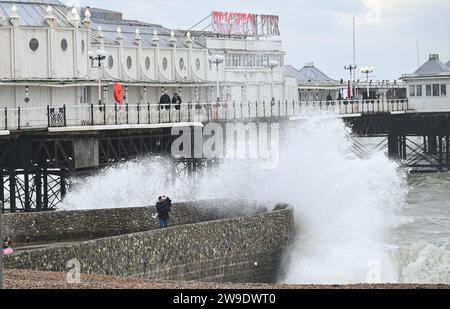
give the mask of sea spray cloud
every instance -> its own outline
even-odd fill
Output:
[[[347,283],[372,282],[397,282],[397,272],[389,254],[387,239],[390,229],[397,224],[397,211],[402,205],[405,192],[404,180],[396,164],[388,160],[384,154],[379,153],[368,159],[360,159],[351,152],[352,144],[349,138],[349,130],[340,119],[329,115],[317,115],[308,117],[281,133],[279,166],[275,169],[262,169],[258,159],[225,159],[221,165],[201,171],[197,175],[177,177],[174,183],[169,181],[172,167],[169,159],[142,159],[105,170],[99,175],[84,180],[69,193],[64,203],[68,209],[140,206],[152,204],[154,198],[161,194],[168,195],[176,201],[200,199],[247,199],[271,202],[288,202],[296,208],[297,237],[290,256],[291,263],[284,283]]]

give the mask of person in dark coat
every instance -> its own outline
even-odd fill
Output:
[[[160,105],[160,109],[163,109],[163,106],[166,110],[170,110],[171,99],[167,92],[168,91],[164,91],[163,95],[161,97],[159,103]]]
[[[174,105],[176,110],[179,110],[180,108],[180,104],[181,106],[182,101],[181,97],[176,93],[175,93],[172,99],[172,105]]]
[[[172,202],[170,198],[164,196],[160,196],[156,205],[156,207],[155,205],[158,215],[159,222],[160,224],[160,228],[165,228],[169,227],[169,221],[170,217],[169,214],[171,210],[172,204]]]

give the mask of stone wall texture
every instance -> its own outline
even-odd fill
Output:
[[[276,210],[263,213],[262,208],[256,210],[256,214],[199,223],[184,221],[178,221],[183,224],[166,229],[157,229],[87,241],[75,242],[62,246],[19,252],[11,256],[5,256],[6,268],[67,272],[74,266],[69,261],[79,263],[81,273],[166,280],[190,280],[224,282],[274,282],[282,271],[284,251],[290,244],[294,235],[294,215],[291,209],[278,206]],[[206,215],[204,211],[201,215],[191,213],[196,219]],[[242,205],[235,213],[246,212]],[[149,211],[144,209],[138,210],[133,211]],[[229,211],[226,215],[233,216]]]
[[[4,214],[3,235],[11,236],[14,243],[20,243],[44,241],[60,241],[93,239],[153,230],[159,228],[159,223],[150,216],[156,212],[155,207],[120,208],[78,211],[66,211],[31,213]],[[248,201],[237,201],[211,200],[206,201],[175,203],[171,213],[171,225],[176,226],[247,215],[264,212],[272,208],[272,206]]]

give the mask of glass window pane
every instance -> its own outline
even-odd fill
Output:
[[[422,90],[422,85],[418,85],[417,87],[416,85],[416,96],[421,97],[423,95]]]
[[[433,84],[433,96],[439,96],[440,94],[440,85],[438,84]]]
[[[441,96],[446,96],[447,94],[446,88],[447,90],[447,88],[445,84],[444,84],[442,85],[441,86]]]
[[[261,63],[261,55],[256,55],[256,65],[257,67],[261,67],[262,66]]]
[[[410,87],[410,96],[413,97],[415,96],[415,89],[416,87],[412,85]]]
[[[431,91],[431,85],[426,85],[426,96],[431,96],[432,92]]]

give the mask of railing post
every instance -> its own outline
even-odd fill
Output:
[[[138,102],[137,106],[138,118],[138,124],[140,124],[140,105]]]
[[[147,108],[148,120],[148,124],[152,123],[151,122],[151,115],[150,110],[151,106],[150,108],[150,103],[147,103]]]
[[[7,111],[7,107],[4,108],[5,118],[5,130],[9,129],[8,128],[8,120],[7,122],[8,116]]]
[[[67,119],[66,110],[66,106],[64,103],[63,108],[63,119],[64,127],[67,127]]]
[[[126,103],[126,124],[129,124],[129,105],[130,104]]]
[[[20,130],[21,115],[21,109],[22,108],[18,107],[18,129]]]
[[[255,103],[256,113],[256,118],[260,117],[257,115],[259,114],[258,107],[258,103],[257,99]]]
[[[171,106],[169,103],[169,110],[168,108],[169,116],[169,123],[173,122],[172,121],[171,117],[171,113],[172,109],[171,110]]]
[[[47,104],[47,123],[48,127],[46,128],[50,128],[50,108]]]
[[[192,103],[188,103],[188,122],[191,122],[191,110],[194,105]]]
[[[184,103],[180,103],[179,106],[178,112],[179,116],[179,123],[183,122],[181,121],[181,117],[182,113],[181,112],[183,104]]]
[[[248,117],[248,119],[251,119],[251,102],[249,101],[247,101]],[[244,118],[242,114],[241,112],[241,118]],[[242,106],[241,104],[241,111],[243,107]]]
[[[237,102],[233,101],[233,106],[234,116],[234,120],[236,120],[236,103]],[[241,110],[242,108],[242,102],[241,104]]]
[[[94,107],[92,103],[91,104],[91,112],[90,110],[91,114],[90,112],[91,116],[91,125],[94,126]]]
[[[158,122],[160,125],[161,121],[161,112],[162,106],[160,103],[158,106]]]
[[[119,124],[118,123],[118,106],[119,105],[115,104],[115,110],[114,108],[115,116],[115,125]]]
[[[106,122],[106,104],[103,104],[103,116],[104,120],[103,118],[104,122],[104,125],[108,124]]]
[[[263,118],[266,118],[266,107],[265,100],[263,100]]]

